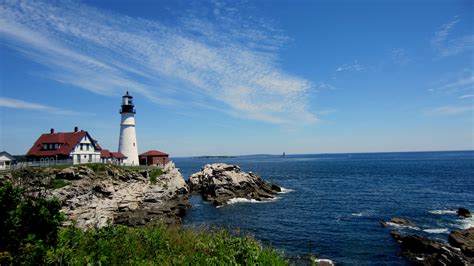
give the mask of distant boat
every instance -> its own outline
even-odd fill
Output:
[[[283,152],[282,157],[285,157],[286,153],[285,155],[285,152]]]

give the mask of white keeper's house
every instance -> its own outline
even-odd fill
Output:
[[[11,166],[16,162],[16,158],[7,152],[6,151],[2,151],[1,153],[0,151],[0,170],[10,169]]]
[[[37,162],[47,164],[52,164],[69,161],[69,163],[75,164],[88,163],[96,163],[101,162],[101,147],[90,135],[87,131],[79,130],[76,126],[73,132],[56,132],[52,128],[50,133],[42,134],[33,145],[26,155],[29,162]]]

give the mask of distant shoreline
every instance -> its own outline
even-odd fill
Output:
[[[300,153],[292,154],[286,153],[284,157],[291,156],[299,156],[320,155],[352,155],[359,154],[357,155],[366,154],[389,154],[412,153],[436,153],[459,152],[474,152],[474,150],[434,150],[430,151],[397,151],[375,152],[347,152],[325,153]],[[253,157],[251,158],[260,157],[282,157],[282,154],[250,154],[248,155],[213,155],[191,156],[177,156],[172,158],[180,158],[203,159],[221,159],[234,158],[238,158]]]

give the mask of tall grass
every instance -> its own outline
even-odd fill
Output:
[[[185,229],[180,227],[152,226],[141,228],[134,228],[123,226],[112,226],[112,227],[83,231],[74,227],[66,228],[60,231],[58,245],[47,253],[46,264],[68,264],[81,265],[92,264],[99,265],[103,264],[110,265],[136,264],[143,265],[287,265],[288,261],[284,260],[275,250],[263,247],[255,240],[248,236],[233,236],[226,231],[206,231]]]

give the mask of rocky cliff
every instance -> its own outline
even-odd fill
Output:
[[[265,181],[263,179],[251,172],[245,172],[241,171],[240,167],[236,165],[230,165],[222,163],[217,163],[213,164],[207,164],[199,172],[195,173],[189,178],[188,183],[191,192],[201,194],[204,199],[213,203],[214,205],[219,206],[226,204],[230,199],[237,198],[253,199],[258,201],[262,201],[274,198],[277,193],[281,191],[281,188],[275,185]]]
[[[111,224],[143,225],[159,221],[166,223],[179,223],[190,205],[188,198],[188,187],[178,169],[170,162],[164,167],[162,175],[158,169],[145,169],[124,167],[102,164],[71,166],[64,169],[44,168],[31,168],[17,171],[7,178],[27,189],[29,193],[40,193],[48,197],[54,197],[59,199],[63,205],[62,211],[70,221],[74,222],[80,228],[101,227]]]

